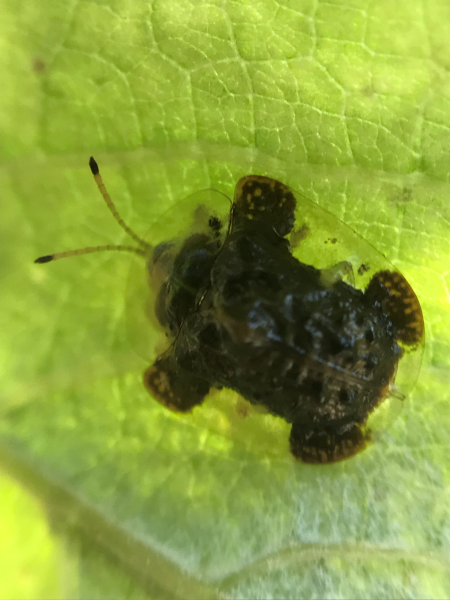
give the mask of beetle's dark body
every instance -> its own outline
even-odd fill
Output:
[[[213,384],[233,388],[251,402],[265,405],[271,413],[282,417],[289,422],[309,422],[347,418],[362,420],[378,402],[380,394],[392,378],[401,350],[394,338],[392,324],[378,306],[374,306],[364,294],[339,280],[330,287],[324,287],[319,270],[301,263],[292,257],[286,244],[280,239],[268,245],[262,235],[259,240],[240,232],[231,235],[226,247],[218,257],[210,274],[210,283],[199,310],[193,313],[184,323],[185,332],[175,346],[175,355],[179,365],[202,375]]]
[[[371,435],[364,427],[369,414],[389,393],[403,351],[398,342],[416,345],[423,335],[423,323],[419,304],[411,288],[398,272],[383,271],[375,274],[364,293],[324,271],[302,263],[292,256],[286,236],[294,225],[295,197],[287,187],[275,180],[249,175],[238,183],[231,218],[231,226],[223,244],[219,244],[214,234],[192,236],[185,241],[159,294],[155,313],[173,339],[173,346],[147,370],[144,379],[146,386],[160,401],[171,409],[184,412],[201,403],[212,386],[232,388],[253,404],[263,405],[269,412],[293,424],[290,443],[294,456],[306,462],[332,462],[351,456],[366,445]]]

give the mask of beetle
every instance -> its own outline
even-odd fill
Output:
[[[260,175],[248,175],[238,180],[227,224],[210,215],[206,231],[189,234],[179,245],[169,240],[154,247],[134,233],[121,219],[104,185],[96,161],[91,156],[90,167],[102,195],[117,221],[138,246],[99,246],[39,257],[35,262],[42,263],[84,253],[113,250],[133,252],[145,258],[149,273],[159,273],[154,313],[169,339],[168,348],[145,370],[143,383],[153,397],[170,410],[185,413],[202,404],[211,389],[230,388],[249,401],[291,424],[290,451],[296,459],[306,463],[325,464],[337,462],[355,455],[370,443],[373,434],[366,423],[374,410],[396,392],[395,381],[398,365],[406,351],[416,350],[424,341],[424,322],[420,304],[412,288],[403,275],[396,270],[382,269],[374,273],[364,290],[354,288],[351,262],[343,261],[329,269],[321,269],[301,261],[293,255],[289,236],[294,230],[297,201],[295,193],[280,181]]]

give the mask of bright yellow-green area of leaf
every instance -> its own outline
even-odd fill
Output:
[[[185,598],[324,598],[449,598],[450,553],[450,478],[448,433],[450,426],[450,266],[449,149],[450,135],[450,5],[437,1],[354,0],[327,2],[305,0],[196,2],[185,0],[26,0],[0,0],[0,150],[1,230],[0,461],[43,500],[58,523],[70,523],[67,547],[67,587],[81,597],[111,597],[111,589],[121,590],[122,597]],[[280,179],[314,200],[364,236],[404,272],[420,298],[426,321],[426,348],[419,382],[390,431],[363,454],[341,464],[319,468],[293,463],[287,451],[274,458],[264,450],[265,432],[255,424],[248,444],[229,430],[230,421],[207,407],[181,420],[151,400],[140,382],[146,363],[137,355],[127,330],[128,272],[135,257],[108,253],[34,266],[38,255],[90,245],[127,242],[98,195],[86,162],[93,153],[123,218],[142,235],[184,196],[211,186],[231,195],[238,177],[253,171]],[[178,207],[181,222],[190,216]]]
[[[60,592],[58,584],[57,553],[43,512],[33,499],[20,488],[16,482],[0,474],[0,521],[1,525],[0,548],[1,577],[0,584],[0,599],[5,600],[15,599],[26,600],[60,598]]]

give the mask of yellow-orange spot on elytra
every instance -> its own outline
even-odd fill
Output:
[[[252,214],[248,214],[247,217],[249,220],[253,220],[253,215]]]
[[[247,200],[249,203],[252,199],[252,195],[253,194],[249,193],[247,195]]]
[[[261,188],[257,188],[254,192],[254,196],[257,197],[261,196],[262,192]]]

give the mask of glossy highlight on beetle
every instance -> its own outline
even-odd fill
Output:
[[[291,424],[290,448],[294,458],[307,463],[326,464],[349,458],[367,446],[373,435],[366,422],[375,409],[396,392],[395,381],[398,366],[405,353],[416,350],[424,340],[424,325],[420,304],[409,283],[398,271],[385,269],[376,271],[363,291],[344,281],[354,279],[351,264],[345,261],[327,269],[319,269],[294,258],[291,247],[297,202],[294,192],[277,180],[257,175],[247,175],[237,183],[228,223],[210,215],[203,232],[188,235],[179,245],[170,240],[153,247],[133,233],[139,247],[98,247],[131,251],[145,257],[149,274],[158,273],[158,291],[153,312],[169,338],[167,348],[144,373],[144,384],[152,396],[170,410],[185,413],[202,404],[212,389],[232,388],[247,400]],[[89,249],[45,256],[39,262],[95,250]],[[107,194],[98,172],[90,163],[103,197]],[[297,237],[299,245],[310,230],[303,223]]]

